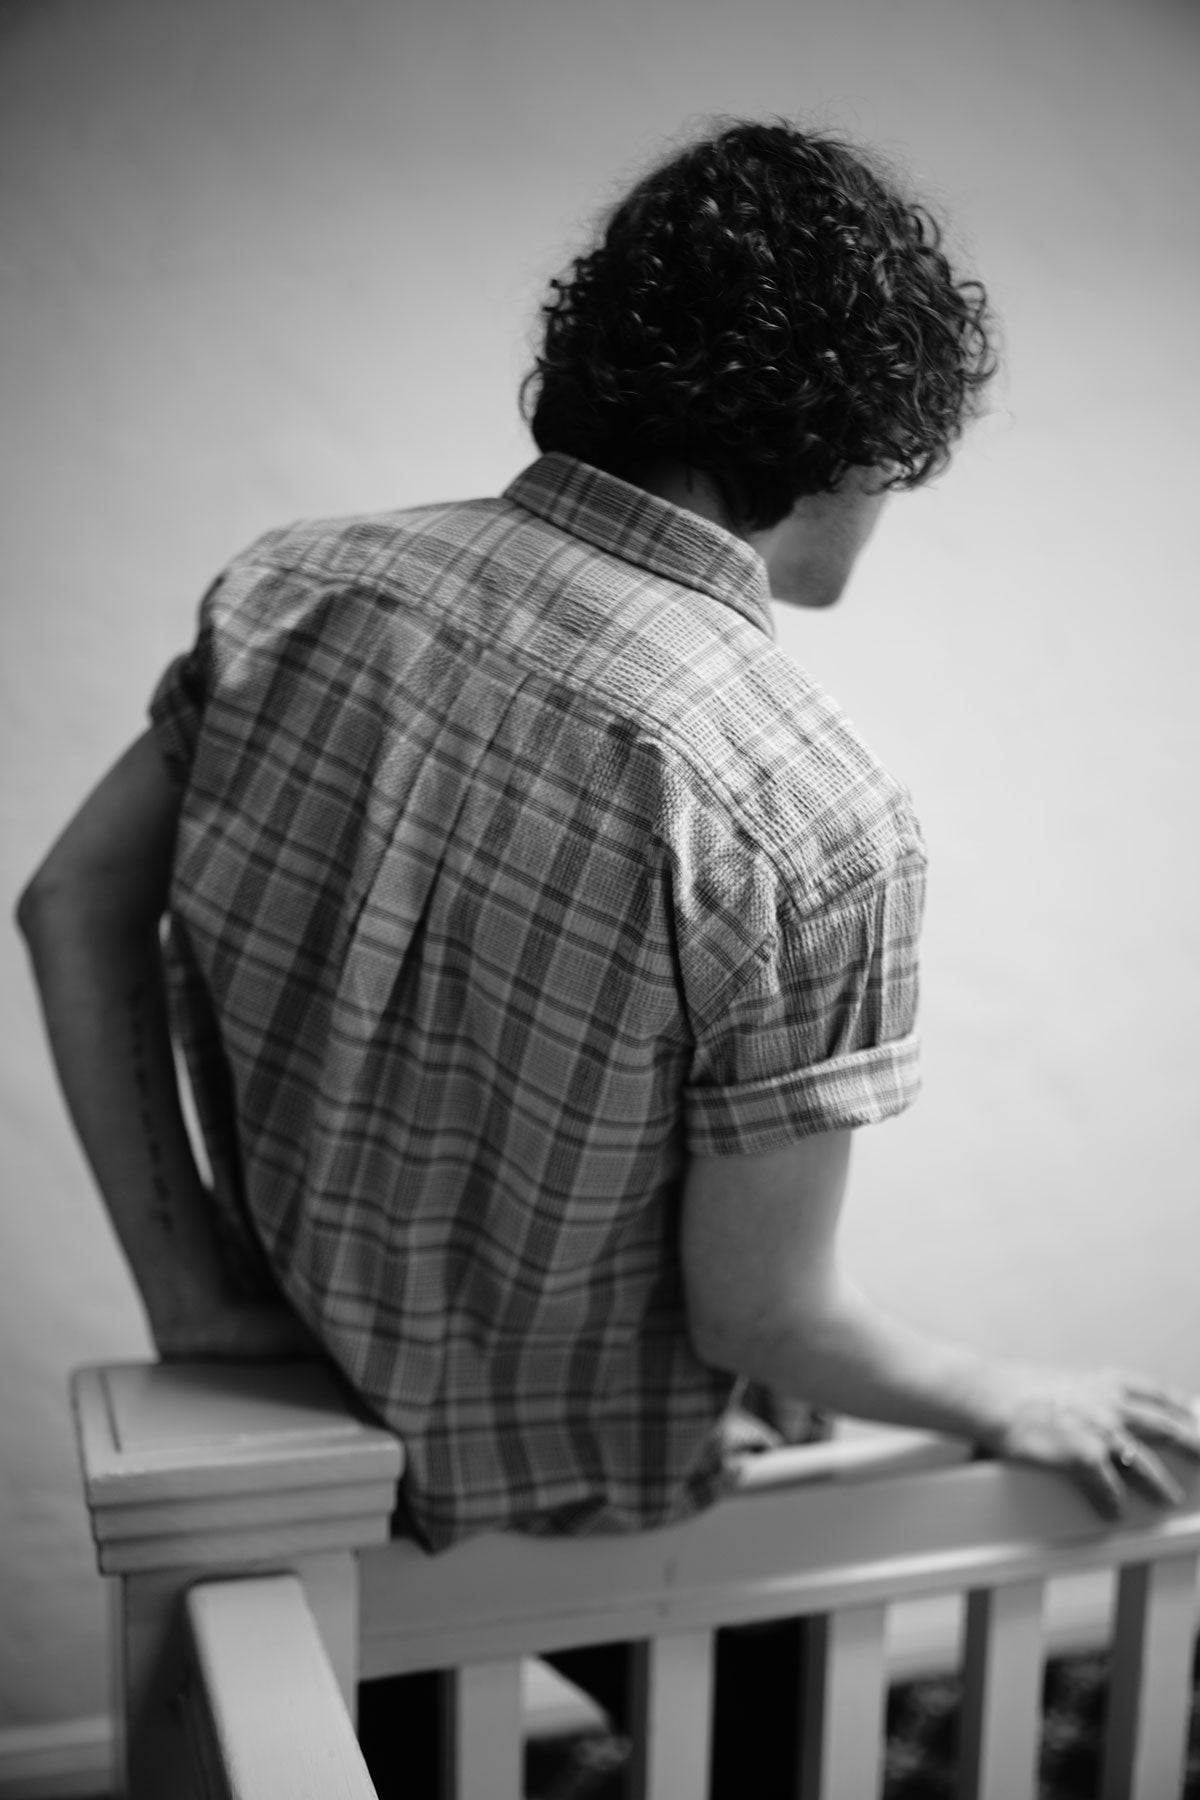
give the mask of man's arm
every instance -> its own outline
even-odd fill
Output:
[[[1148,1378],[1115,1372],[1081,1373],[1001,1363],[919,1333],[886,1315],[846,1278],[839,1264],[837,1234],[849,1164],[851,1133],[843,1131],[814,1135],[782,1151],[759,1156],[694,1159],[685,1184],[681,1247],[692,1340],[702,1360],[843,1414],[967,1437],[1008,1458],[1062,1469],[1074,1478],[1101,1512],[1112,1517],[1122,1509],[1125,1478],[1165,1503],[1178,1499],[1177,1486],[1147,1441],[1172,1443],[1200,1456],[1200,1433],[1192,1401]]]
[[[120,758],[72,819],[20,897],[16,918],[30,950],[54,1061],[75,1128],[143,1300],[156,1344],[163,1356],[273,1356],[311,1351],[311,1340],[286,1308],[246,1298],[219,1255],[211,1207],[184,1123],[167,1020],[159,931],[167,899],[180,803],[152,734],[147,732]]]

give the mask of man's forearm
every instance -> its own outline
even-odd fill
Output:
[[[923,1334],[886,1314],[851,1284],[839,1281],[818,1309],[808,1309],[722,1354],[723,1365],[736,1357],[738,1369],[783,1393],[801,1396],[821,1408],[849,1416],[963,1436],[985,1443],[993,1443],[1005,1424],[1005,1367],[963,1347]]]
[[[849,1164],[850,1132],[812,1134],[780,1150],[746,1158],[696,1158],[687,1169],[680,1243],[693,1348],[706,1363],[839,1413],[967,1437],[999,1455],[1068,1473],[1105,1518],[1119,1514],[1128,1481],[1161,1502],[1174,1503],[1182,1490],[1150,1445],[1161,1443],[1200,1457],[1200,1434],[1193,1398],[1136,1371],[1056,1369],[989,1358],[961,1345],[946,1343],[892,1319],[844,1278],[837,1253],[837,1232]]]
[[[123,925],[111,918],[100,897],[83,888],[67,893],[53,888],[26,896],[19,918],[29,946],[55,1063],[68,1108],[153,1326],[166,1323],[207,1288],[219,1287],[223,1278],[210,1208],[183,1119],[166,1016],[162,963],[156,927]]]
[[[19,902],[17,920],[30,948],[55,1064],[73,1122],[144,1302],[156,1345],[164,1356],[258,1357],[312,1353],[313,1341],[276,1294],[249,1293],[219,1246],[214,1211],[196,1165],[182,1111],[167,1020],[159,928],[168,897],[181,800],[150,730],[135,740],[91,792],[47,854]]]

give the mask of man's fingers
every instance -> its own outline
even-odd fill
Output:
[[[1147,1377],[1131,1374],[1121,1378],[1127,1396],[1133,1401],[1147,1403],[1163,1411],[1185,1427],[1200,1429],[1200,1397],[1173,1385],[1155,1381]]]
[[[1193,1415],[1181,1416],[1179,1411],[1150,1400],[1129,1401],[1124,1409],[1126,1419],[1130,1427],[1143,1437],[1175,1446],[1200,1461],[1200,1426]]]
[[[1148,1445],[1131,1435],[1123,1433],[1113,1441],[1110,1451],[1110,1459],[1119,1477],[1157,1502],[1169,1505],[1178,1505],[1183,1497],[1182,1489],[1160,1459]]]
[[[1137,1491],[1158,1505],[1176,1506],[1183,1500],[1183,1492],[1175,1478],[1151,1448],[1129,1432],[1122,1432],[1079,1455],[1074,1466],[1076,1478],[1089,1501],[1106,1520],[1115,1521],[1124,1514],[1129,1493]]]
[[[1125,1511],[1126,1491],[1108,1452],[1101,1447],[1091,1452],[1081,1454],[1075,1464],[1074,1470],[1077,1482],[1088,1500],[1106,1521],[1116,1521]]]

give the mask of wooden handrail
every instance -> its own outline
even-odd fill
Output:
[[[1163,1456],[1186,1493],[1180,1506],[1168,1512],[1135,1497],[1119,1527],[1107,1527],[1066,1480],[1045,1471],[984,1462],[887,1475],[870,1482],[822,1482],[732,1497],[687,1522],[631,1537],[540,1538],[483,1534],[434,1559],[401,1539],[363,1552],[362,1658],[365,1677],[560,1648],[584,1642],[623,1641],[654,1634],[825,1613],[923,1595],[988,1589],[1091,1568],[1121,1568],[1200,1556],[1200,1467],[1166,1451]]]
[[[202,1583],[189,1590],[185,1603],[191,1678],[185,1682],[181,1698],[207,1800],[377,1800],[349,1717],[300,1580],[284,1576]]]

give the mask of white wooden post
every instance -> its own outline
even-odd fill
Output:
[[[358,1549],[386,1542],[403,1455],[396,1438],[356,1414],[329,1368],[317,1364],[203,1365],[120,1365],[77,1372],[72,1385],[85,1489],[101,1571],[114,1580],[114,1709],[118,1747],[117,1790],[129,1800],[192,1800],[198,1792],[177,1703],[183,1677],[181,1601],[191,1583],[216,1576],[290,1570],[298,1575],[353,1719],[358,1669]]]
[[[520,1800],[523,1792],[523,1750],[520,1658],[509,1658],[492,1661],[467,1663],[446,1675],[449,1686],[447,1741],[442,1747],[446,1775],[445,1792],[458,1800]],[[411,1800],[428,1800],[425,1795],[414,1794]]]
[[[885,1638],[887,1605],[877,1603],[849,1606],[814,1620],[806,1648],[805,1691],[802,1701],[801,1792],[805,1800],[842,1800],[843,1796],[874,1800],[881,1785],[886,1689]]]
[[[714,1661],[714,1639],[711,1631],[666,1634],[638,1642],[633,1648],[631,1673],[632,1693],[630,1732],[633,1750],[630,1786],[635,1800],[704,1800],[708,1787],[708,1767],[711,1738]],[[748,1745],[748,1766],[752,1763],[753,1747]]]
[[[1041,1730],[1044,1582],[1037,1580],[971,1592],[967,1612],[960,1761],[959,1800],[1032,1800],[1036,1786]]]
[[[1124,1568],[1119,1579],[1102,1786],[1103,1800],[1172,1800],[1182,1792],[1191,1690],[1191,1660],[1196,1627],[1197,1556],[1193,1553]]]

